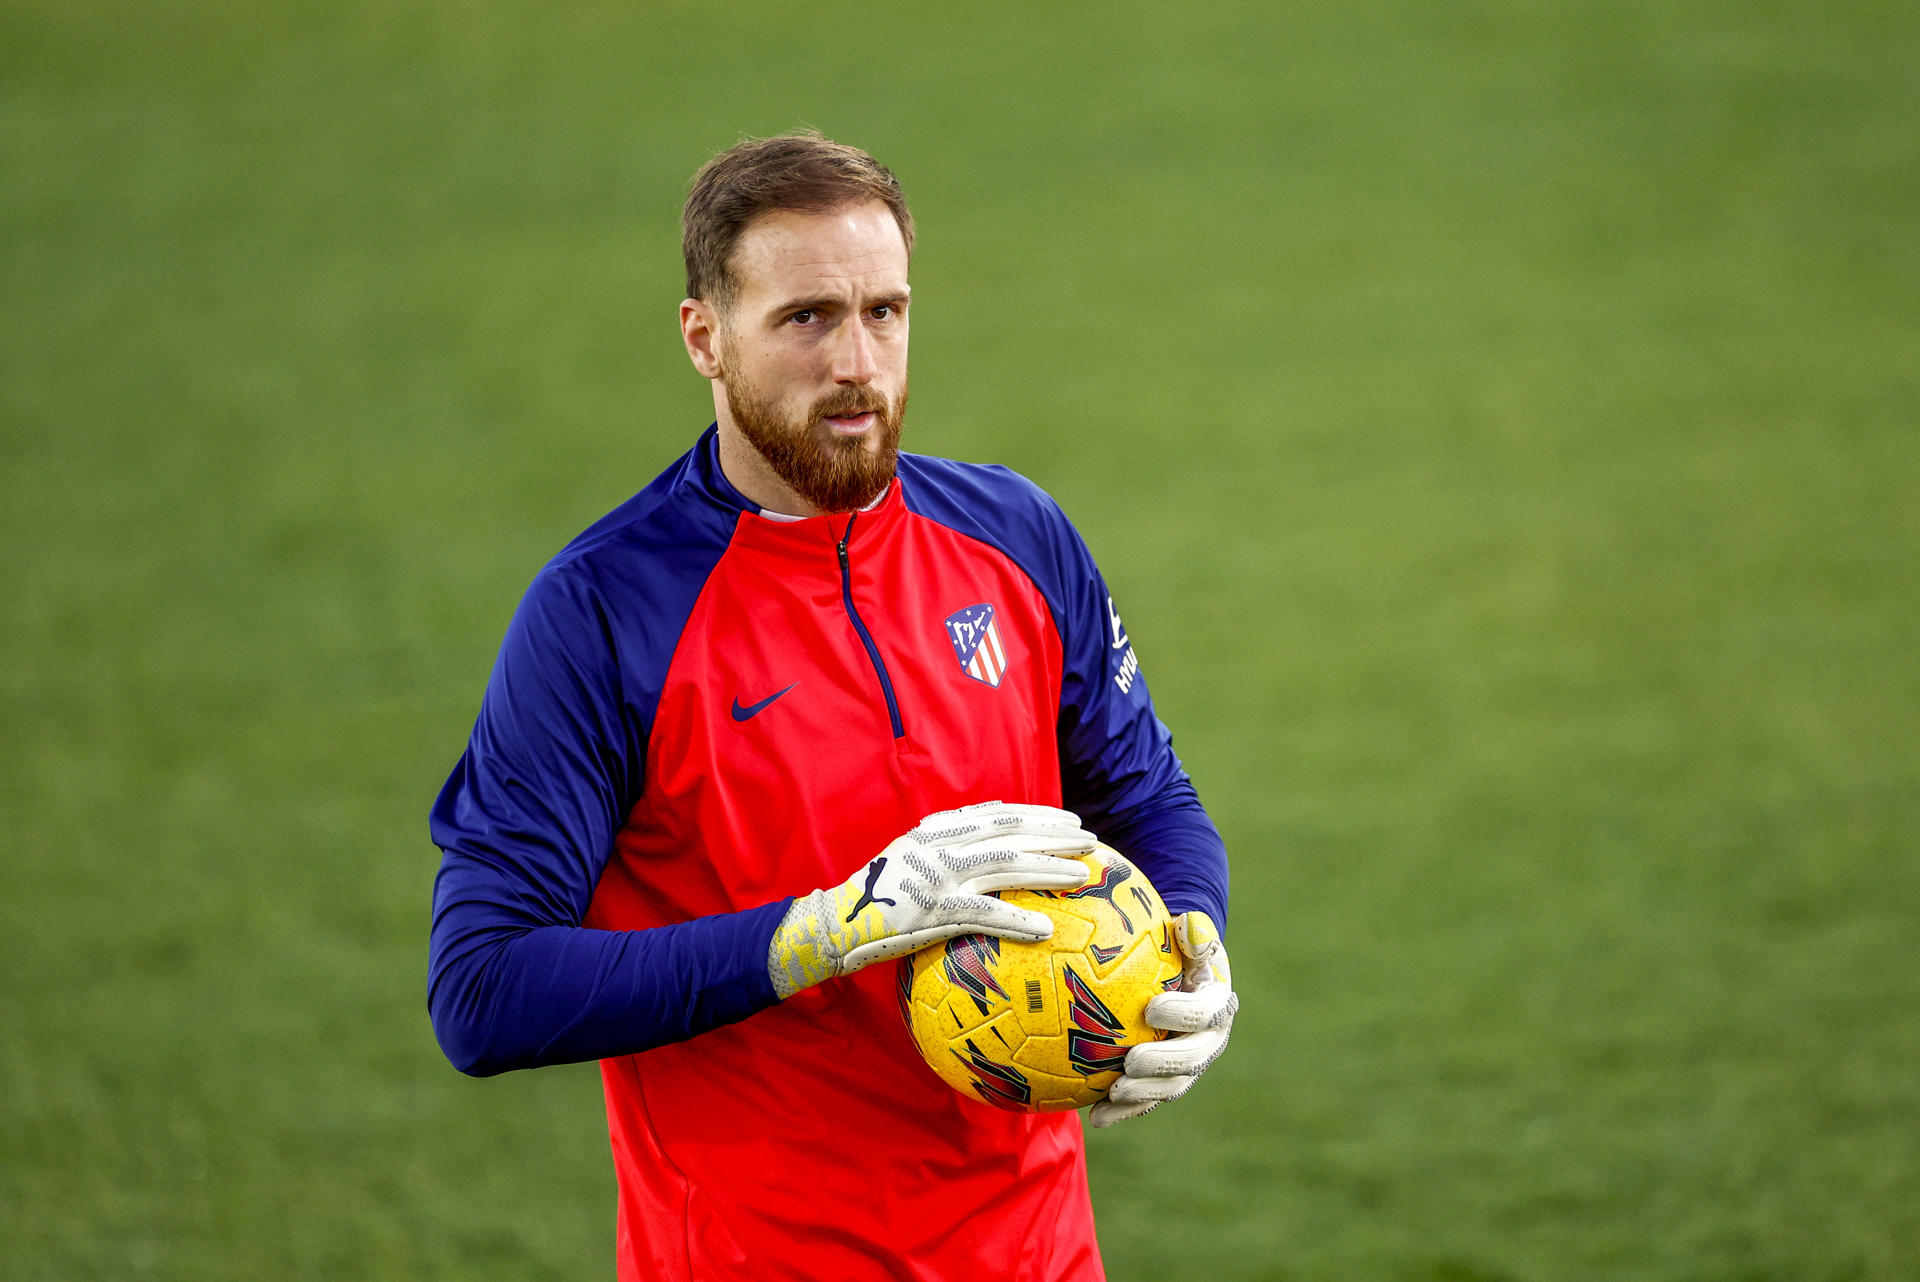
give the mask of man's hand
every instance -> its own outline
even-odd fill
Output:
[[[929,815],[840,885],[797,898],[776,930],[769,949],[768,968],[780,999],[825,980],[963,934],[980,933],[1028,942],[1049,938],[1053,924],[1044,914],[1005,903],[990,892],[1018,888],[1055,890],[1078,888],[1088,879],[1088,866],[1066,857],[1091,853],[1097,840],[1072,813],[1047,807],[989,802]]]
[[[1162,1040],[1136,1045],[1126,1054],[1124,1074],[1113,1085],[1107,1098],[1093,1105],[1088,1118],[1096,1129],[1151,1111],[1159,1103],[1182,1096],[1225,1048],[1239,1001],[1232,988],[1230,966],[1218,930],[1205,912],[1193,911],[1175,918],[1175,936],[1183,958],[1182,989],[1154,997],[1145,1008],[1146,1023],[1174,1034]]]

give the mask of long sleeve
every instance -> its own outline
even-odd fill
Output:
[[[1157,716],[1134,647],[1098,568],[1078,535],[1062,516],[1056,542],[1064,661],[1062,701],[1058,731],[1065,801],[1103,841],[1126,854],[1144,871],[1174,914],[1199,908],[1226,930],[1229,880],[1225,846],[1174,749],[1171,734]]]
[[[603,931],[580,926],[621,821],[639,795],[646,742],[639,714],[624,689],[603,602],[585,577],[556,564],[537,577],[508,630],[467,749],[432,808],[431,833],[444,855],[434,891],[428,1003],[436,1035],[454,1066],[475,1075],[634,1053],[739,1020],[777,1001],[765,964],[770,937],[790,900],[641,931]]]

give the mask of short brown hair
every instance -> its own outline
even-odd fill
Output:
[[[716,155],[696,174],[682,216],[687,296],[727,307],[738,294],[730,258],[741,235],[757,217],[779,210],[822,212],[869,200],[883,201],[898,223],[910,257],[914,238],[913,222],[901,187],[894,175],[865,151],[829,140],[817,132],[810,131],[760,139],[747,139]]]

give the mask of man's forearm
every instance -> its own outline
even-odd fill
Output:
[[[639,931],[608,931],[566,926],[525,926],[499,920],[499,913],[468,901],[436,904],[428,1004],[437,1038],[451,1062],[463,1072],[482,1077],[514,1069],[602,1059],[680,1041],[739,1020],[777,1002],[766,964],[769,940],[792,900],[784,899],[753,909]]]

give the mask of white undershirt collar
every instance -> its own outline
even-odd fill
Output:
[[[767,519],[778,522],[793,523],[811,518],[778,512],[762,507],[758,514]],[[865,512],[873,510],[886,498],[894,483],[890,480],[888,484],[876,498],[858,510]]]

